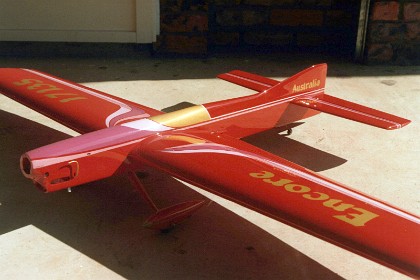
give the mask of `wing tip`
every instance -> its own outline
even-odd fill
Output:
[[[385,129],[390,130],[394,130],[399,129],[406,126],[407,125],[411,123],[411,121],[409,120],[403,119],[403,120],[397,123],[393,123],[390,125],[386,127],[385,128]]]

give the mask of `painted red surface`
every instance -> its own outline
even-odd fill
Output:
[[[144,166],[152,166],[183,180],[361,255],[411,276],[419,277],[420,257],[420,246],[418,240],[420,234],[419,217],[331,180],[277,156],[243,142],[240,138],[324,112],[387,129],[397,129],[409,124],[408,120],[327,95],[324,91],[327,65],[321,64],[309,68],[281,82],[237,70],[218,77],[258,91],[253,95],[205,104],[198,108],[200,118],[179,113],[176,117],[188,118],[191,125],[170,127],[148,117],[163,114],[156,110],[99,92],[37,71],[21,69],[0,69],[0,92],[80,132],[90,132],[83,135],[62,141],[27,152],[21,157],[21,167],[24,175],[32,180],[42,189],[47,192],[75,186],[128,171],[134,184],[157,212],[145,223],[152,228],[162,229],[180,221],[203,205],[201,201],[186,202],[161,210],[157,209],[133,174]],[[203,114],[209,117],[203,121]]]
[[[9,97],[79,132],[84,133],[111,126],[128,119],[129,120],[144,118],[161,113],[159,111],[89,88],[83,86],[39,71],[27,69],[10,69],[4,68],[0,70],[0,90]]]

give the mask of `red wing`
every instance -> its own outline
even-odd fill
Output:
[[[105,93],[34,70],[24,69],[4,68],[0,68],[0,92],[9,97],[57,121],[70,128],[82,133],[96,130],[116,125],[125,121],[139,119],[155,115],[162,113],[161,112]]]
[[[420,244],[417,239],[420,233],[419,218],[332,181],[302,167],[239,140],[222,136],[200,133],[184,134],[176,133],[157,135],[143,141],[135,155],[150,164],[179,178],[221,196],[340,246],[408,274],[415,275],[420,264]]]

